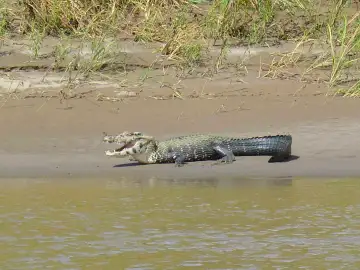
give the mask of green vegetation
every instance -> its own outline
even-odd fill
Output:
[[[297,66],[302,68],[301,79],[309,80],[316,71],[320,80],[327,84],[334,94],[348,96],[360,96],[359,58],[360,54],[360,22],[357,10],[349,7],[356,5],[351,1],[339,0],[322,1],[302,0],[216,0],[212,1],[170,0],[24,0],[18,1],[0,0],[0,39],[4,38],[10,33],[20,33],[31,40],[31,48],[34,58],[38,58],[43,38],[49,36],[60,37],[61,43],[56,47],[54,68],[61,68],[66,62],[66,69],[70,72],[77,69],[85,76],[109,66],[123,65],[123,58],[119,63],[115,61],[114,47],[118,38],[125,36],[141,43],[163,43],[159,52],[168,59],[177,62],[179,66],[193,69],[201,65],[206,61],[209,49],[214,45],[221,44],[220,52],[212,68],[214,73],[219,70],[227,54],[227,50],[231,45],[254,46],[271,46],[287,42],[297,42],[296,49],[305,46],[321,48],[321,52],[314,60],[297,50],[276,56],[268,66],[265,77],[275,77],[285,73],[287,69]],[[79,54],[70,60],[66,60],[70,50],[66,42],[73,38],[91,43],[91,57],[84,60]]]

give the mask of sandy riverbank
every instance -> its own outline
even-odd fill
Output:
[[[360,108],[358,99],[326,96],[329,90],[321,78],[328,75],[324,70],[303,79],[300,74],[305,66],[295,65],[284,70],[276,69],[276,74],[270,73],[265,62],[269,63],[273,60],[272,52],[278,50],[285,53],[294,49],[291,45],[255,51],[248,58],[239,53],[242,48],[233,48],[223,68],[210,75],[207,65],[187,74],[162,62],[157,66],[151,64],[156,56],[152,51],[124,44],[131,48],[126,62],[132,70],[105,70],[87,77],[69,82],[70,73],[51,69],[53,61],[51,54],[58,40],[47,40],[43,43],[41,60],[32,60],[22,45],[25,41],[20,39],[15,42],[10,40],[2,48],[0,58],[2,65],[0,72],[0,177],[136,177],[164,177],[251,176],[267,177],[286,176],[360,176]],[[232,165],[210,166],[209,162],[189,164],[182,168],[176,168],[172,165],[126,166],[131,161],[106,157],[103,152],[114,146],[101,144],[102,132],[117,133],[125,131],[143,131],[159,138],[178,135],[207,132],[239,136],[258,136],[282,133],[290,133],[293,137],[293,154],[301,158],[287,163],[268,163],[268,157],[242,157]],[[311,61],[317,52],[303,54]]]
[[[246,176],[268,177],[301,176],[318,176],[331,177],[360,176],[360,136],[359,109],[358,100],[341,98],[327,98],[323,96],[308,96],[296,97],[284,95],[279,99],[275,94],[264,97],[245,97],[237,96],[226,99],[204,100],[137,100],[119,104],[94,103],[86,99],[72,100],[72,109],[64,110],[58,100],[50,100],[44,104],[44,99],[11,100],[2,107],[0,118],[2,146],[0,152],[0,177],[148,177],[173,177]],[[296,160],[285,163],[268,163],[268,157],[238,157],[236,162],[230,165],[210,166],[210,162],[191,163],[181,168],[176,168],[172,165],[156,165],[136,166],[126,159],[107,158],[103,151],[113,146],[100,143],[102,130],[113,133],[130,130],[142,131],[163,138],[168,136],[199,132],[209,132],[242,136],[264,135],[268,134],[289,133],[293,135],[293,154],[301,157]],[[243,104],[244,109],[216,112],[217,108],[234,108],[239,104]]]

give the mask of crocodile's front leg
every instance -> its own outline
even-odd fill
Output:
[[[220,145],[215,145],[217,146],[213,146],[213,149],[219,154],[223,156],[223,157],[213,164],[216,165],[221,163],[225,163],[228,164],[232,163],[236,160],[234,155],[232,151],[230,151],[224,147]]]
[[[173,157],[175,162],[175,167],[180,167],[184,166],[185,162],[185,156],[182,154],[177,153],[177,155],[176,153]]]
[[[181,153],[173,151],[171,151],[166,154],[167,158],[170,162],[171,159],[174,163],[176,168],[177,167],[181,167],[184,166],[185,162],[185,155]]]

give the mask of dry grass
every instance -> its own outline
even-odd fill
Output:
[[[18,1],[0,0],[0,39],[10,33],[17,33],[28,36],[32,43],[31,50],[34,58],[38,58],[43,38],[47,36],[56,36],[62,40],[75,38],[91,44],[91,57],[84,60],[80,53],[68,61],[66,69],[69,73],[69,85],[80,76],[85,77],[112,65],[117,56],[113,44],[119,37],[128,37],[138,42],[163,44],[158,53],[176,62],[182,67],[189,67],[193,69],[201,65],[212,63],[212,72],[217,72],[221,67],[227,55],[228,48],[234,44],[261,46],[269,46],[286,41],[298,42],[297,49],[304,44],[315,41],[323,45],[324,53],[303,67],[303,73],[296,77],[302,79],[315,71],[325,69],[328,73],[328,78],[324,80],[331,90],[336,89],[334,93],[349,96],[360,96],[360,77],[354,84],[344,85],[350,71],[357,75],[358,68],[359,36],[360,30],[358,12],[346,12],[352,1],[339,0],[325,1],[297,0],[216,0],[199,4],[189,0],[36,0],[24,0]],[[263,69],[267,69],[260,75],[267,78],[290,77],[294,76],[291,70],[303,61],[304,55],[294,50],[274,57],[273,62],[261,64]],[[62,66],[70,51],[67,46],[62,43],[56,47],[54,68]],[[214,61],[208,62],[210,47],[221,42],[221,51]],[[246,70],[246,63],[242,63]]]
[[[237,40],[243,44],[263,44],[273,39],[277,41],[296,37],[302,26],[297,24],[291,29],[285,29],[289,21],[296,21],[296,16],[303,14],[308,14],[311,1],[307,0],[215,0],[207,4],[196,5],[188,0],[169,0],[165,1],[153,0],[45,0],[24,0],[18,2],[19,10],[17,16],[20,20],[19,31],[25,33],[34,32],[46,35],[59,35],[63,34],[91,38],[99,36],[132,36],[136,41],[147,42],[160,42],[164,44],[161,52],[171,58],[175,58],[191,65],[198,64],[208,48],[208,40],[218,41]]]

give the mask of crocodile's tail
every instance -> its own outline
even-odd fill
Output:
[[[292,135],[276,135],[272,136],[255,137],[235,140],[231,142],[231,147],[235,156],[264,156],[281,157],[285,158],[290,157],[291,153],[292,139]]]

